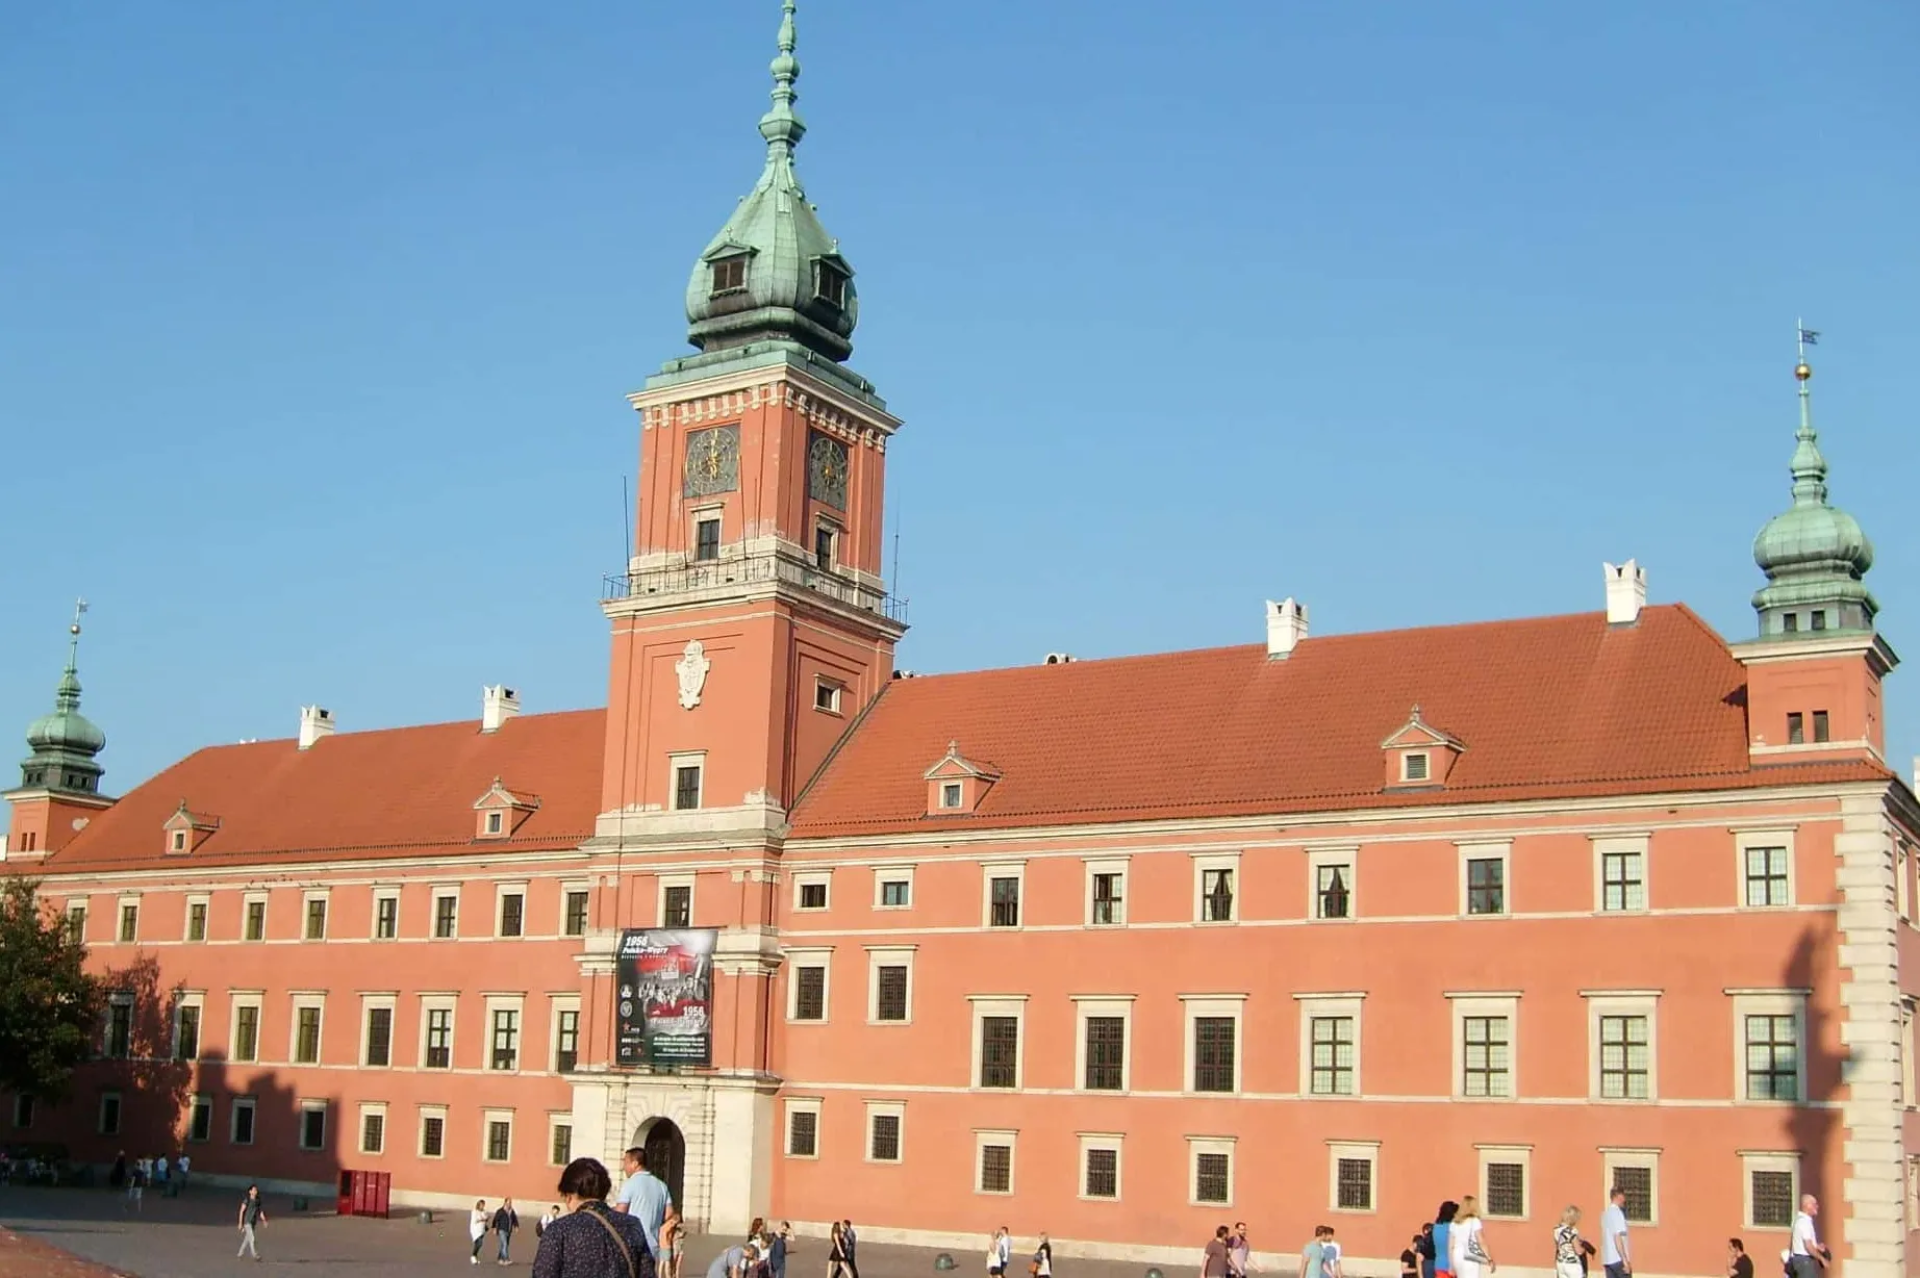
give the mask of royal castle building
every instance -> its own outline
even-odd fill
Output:
[[[1505,1268],[1546,1270],[1558,1210],[1625,1188],[1641,1273],[1717,1275],[1730,1234],[1764,1259],[1784,1245],[1798,1194],[1821,1195],[1824,1231],[1855,1278],[1889,1278],[1908,1269],[1920,1203],[1913,1027],[1920,963],[1914,901],[1920,805],[1887,761],[1881,685],[1897,658],[1876,630],[1869,540],[1830,500],[1802,363],[1790,505],[1758,534],[1754,633],[1729,641],[1682,604],[1650,604],[1638,565],[1607,566],[1588,613],[1379,633],[1311,634],[1306,606],[1272,602],[1235,647],[914,678],[895,668],[904,621],[880,570],[888,447],[902,421],[849,361],[859,312],[854,269],[801,188],[792,0],[779,33],[760,179],[695,261],[685,298],[691,345],[629,396],[638,421],[640,516],[629,563],[604,593],[611,645],[606,708],[525,715],[512,688],[487,688],[477,719],[370,733],[309,706],[295,738],[202,748],[115,800],[103,793],[103,733],[84,717],[73,657],[9,799],[6,868],[37,876],[115,987],[95,1060],[60,1106],[14,1096],[0,1117],[11,1140],[60,1140],[84,1161],[185,1148],[197,1174],[328,1196],[341,1170],[389,1172],[395,1202],[454,1205],[507,1194],[542,1202],[568,1158],[646,1145],[692,1219],[727,1232],[762,1214],[808,1226],[851,1214],[867,1237],[971,1248],[1003,1221],[1070,1254],[1189,1260],[1215,1224],[1243,1218],[1277,1254],[1331,1221],[1356,1272],[1382,1272],[1441,1199],[1479,1194]]]

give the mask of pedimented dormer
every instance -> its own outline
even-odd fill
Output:
[[[522,823],[540,807],[539,796],[514,792],[507,788],[497,775],[490,787],[472,804],[476,815],[476,839],[502,839],[512,837]]]
[[[1420,706],[1415,703],[1407,721],[1383,741],[1381,747],[1384,757],[1384,784],[1386,789],[1419,789],[1445,786],[1452,767],[1466,747],[1458,738],[1424,721]]]
[[[186,855],[194,851],[220,827],[220,820],[217,816],[191,811],[186,800],[182,799],[177,810],[163,825],[165,840],[164,849],[170,855]]]
[[[987,792],[1002,775],[989,765],[967,759],[960,753],[957,741],[950,741],[947,751],[924,775],[928,785],[927,816],[967,815],[976,811]]]

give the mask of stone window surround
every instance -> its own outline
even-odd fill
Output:
[[[683,886],[688,891],[688,917],[690,926],[696,915],[696,875],[690,872],[657,875],[656,894],[656,917],[659,926],[665,927],[667,914],[666,902],[668,889]]]
[[[907,1026],[913,1022],[914,998],[914,956],[918,946],[911,944],[867,946],[868,972],[867,1020],[870,1025],[885,1027]],[[905,1017],[900,1020],[882,1020],[878,1017],[879,971],[882,967],[902,967],[906,968]]]
[[[1128,867],[1130,856],[1124,855],[1083,857],[1084,871],[1084,899],[1083,922],[1086,927],[1124,927],[1128,920],[1128,908],[1130,900]],[[1099,875],[1118,875],[1120,893],[1118,921],[1110,923],[1096,923],[1094,919],[1095,879]]]
[[[508,1073],[517,1074],[527,1072],[527,1046],[526,995],[518,993],[483,993],[485,1008],[484,1026],[485,1030],[484,1054],[481,1064],[483,1070],[489,1073]],[[514,1063],[512,1070],[496,1070],[494,1066],[495,1027],[496,1015],[500,1012],[513,1012],[515,1032]]]
[[[571,1110],[550,1112],[548,1116],[546,1150],[548,1166],[565,1166],[552,1160],[556,1133],[563,1127],[567,1129],[569,1138],[569,1152],[571,1152],[574,1123]]]
[[[187,894],[184,901],[182,938],[184,942],[203,943],[208,940],[211,929],[211,894],[204,892]],[[193,911],[196,904],[204,909],[202,936],[196,940],[191,934]]]
[[[297,1102],[299,1115],[298,1146],[303,1152],[322,1152],[328,1147],[332,1133],[329,1120],[332,1101],[315,1098],[303,1098]],[[316,1112],[322,1114],[322,1140],[317,1144],[306,1143],[307,1115]]]
[[[429,918],[428,935],[430,939],[447,940],[458,940],[460,935],[461,909],[461,890],[459,884],[442,884],[434,885],[431,891],[432,906]],[[441,937],[437,931],[440,912],[440,901],[450,898],[454,901],[453,926],[450,936]]]
[[[1183,1092],[1190,1096],[1206,1097],[1241,1094],[1245,1090],[1244,1067],[1244,1012],[1248,994],[1221,993],[1217,994],[1178,994],[1183,1007]],[[1195,1089],[1197,1062],[1195,1024],[1198,1018],[1230,1017],[1235,1023],[1233,1072],[1234,1089],[1229,1093],[1200,1092]]]
[[[390,1133],[387,1122],[388,1106],[386,1102],[360,1102],[358,1106],[358,1116],[355,1147],[359,1155],[379,1157],[385,1155]],[[366,1149],[366,1119],[372,1115],[378,1115],[382,1121],[381,1148],[377,1150]]]
[[[426,1063],[429,1044],[430,1012],[441,1010],[448,1011],[448,1041],[449,1059],[448,1070],[454,1068],[452,1056],[457,1039],[459,995],[453,992],[423,992],[418,995],[419,1002],[417,1066],[423,1070],[438,1070],[444,1067],[429,1067]]]
[[[913,896],[914,867],[910,865],[887,865],[873,867],[873,908],[877,910],[903,910],[912,908]],[[905,882],[907,886],[907,904],[901,905],[884,904],[884,885],[889,882]]]
[[[396,886],[381,886],[371,889],[369,928],[368,938],[378,940],[398,940],[400,932],[400,911],[401,889]],[[380,903],[384,900],[394,901],[394,935],[390,938],[381,938],[378,933],[380,910]]]
[[[549,996],[548,1044],[546,1058],[547,1068],[551,1070],[556,1068],[559,1046],[562,1014],[569,1011],[577,1013],[581,1010],[581,997],[577,994],[555,994]],[[584,1056],[581,1040],[585,1038],[585,1026],[576,1020],[576,1068]]]
[[[782,952],[787,975],[786,982],[785,1017],[789,1025],[824,1025],[830,1021],[832,984],[832,946],[786,947]],[[799,971],[807,968],[817,968],[822,971],[821,1014],[817,1019],[803,1019],[799,1017]]]
[[[492,935],[494,939],[525,939],[529,934],[529,882],[525,880],[499,882],[495,883],[494,922]],[[506,897],[517,895],[521,898],[520,919],[520,930],[517,936],[509,937],[503,933]]]
[[[668,753],[666,777],[667,787],[665,809],[671,811],[693,811],[705,808],[708,787],[705,766],[707,750],[672,752]],[[679,772],[684,767],[697,768],[699,773],[699,793],[694,804],[688,808],[680,808],[678,800],[679,786],[678,782]]]
[[[241,899],[241,916],[239,934],[241,941],[260,944],[266,940],[270,911],[270,893],[263,891],[244,892]],[[250,909],[255,903],[261,906],[261,932],[258,938],[247,937],[247,920]]]
[[[481,1161],[488,1164],[505,1165],[512,1162],[515,1139],[514,1109],[489,1108],[482,1111],[480,1117]],[[508,1150],[506,1159],[495,1159],[491,1153],[491,1130],[495,1123],[505,1123],[508,1130]]]
[[[1225,926],[1239,922],[1242,916],[1243,877],[1240,872],[1242,856],[1239,851],[1190,854],[1192,863],[1193,897],[1191,919],[1194,924],[1201,926]],[[1205,883],[1208,872],[1223,870],[1231,872],[1232,901],[1227,919],[1207,919],[1205,911]]]
[[[1344,923],[1359,919],[1357,880],[1357,864],[1359,848],[1357,843],[1307,848],[1307,893],[1306,918],[1313,922]],[[1345,870],[1344,885],[1347,895],[1347,911],[1344,918],[1322,919],[1319,913],[1318,877],[1321,867],[1337,866]]]
[[[830,909],[832,904],[832,894],[831,883],[834,872],[830,869],[796,871],[792,873],[793,893],[791,907],[796,913],[823,913]],[[810,884],[825,887],[825,901],[821,906],[809,907],[802,904],[802,889]]]
[[[303,941],[316,940],[323,941],[327,939],[332,921],[331,914],[330,889],[309,889],[303,890],[299,926],[299,938]],[[321,933],[318,938],[309,935],[309,921],[311,905],[317,901],[322,905]]]
[[[863,1130],[863,1162],[888,1166],[897,1166],[905,1163],[906,1103],[901,1101],[868,1100],[865,1104],[865,1118]],[[896,1117],[898,1135],[895,1158],[891,1160],[876,1160],[873,1155],[874,1119],[886,1116]]]
[[[259,1061],[264,1025],[264,989],[230,990],[229,995],[230,1007],[227,1044],[228,1057],[231,1063],[253,1064]],[[255,1038],[252,1058],[242,1058],[236,1055],[239,1035],[239,1013],[244,1008],[252,1008],[255,1013]]]
[[[1740,909],[1775,910],[1791,908],[1798,901],[1796,827],[1790,823],[1767,826],[1742,826],[1731,829],[1736,859],[1736,881],[1737,903]],[[1747,853],[1749,848],[1784,847],[1786,855],[1787,901],[1782,905],[1749,905],[1747,901]]]
[[[1069,995],[1075,1005],[1075,1044],[1073,1090],[1095,1095],[1127,1095],[1131,1092],[1132,1044],[1132,1011],[1137,995]],[[1117,1092],[1107,1089],[1088,1090],[1085,1086],[1087,1062],[1087,1021],[1097,1017],[1118,1017],[1123,1021],[1121,1089]]]
[[[1590,1101],[1613,1105],[1651,1103],[1659,1098],[1659,1028],[1658,1003],[1662,990],[1582,990],[1579,995],[1586,1001],[1589,1038],[1588,1061],[1588,1096]],[[1608,1098],[1602,1096],[1602,1048],[1601,1035],[1602,1017],[1643,1016],[1648,1022],[1648,1043],[1647,1097],[1643,1098]]]
[[[1099,1203],[1119,1202],[1124,1194],[1124,1134],[1116,1133],[1078,1132],[1079,1147],[1077,1196],[1080,1200]],[[1092,1196],[1087,1193],[1089,1154],[1097,1150],[1111,1151],[1114,1155],[1115,1173],[1115,1193],[1111,1196]]]
[[[317,1065],[325,1061],[325,1008],[327,996],[323,991],[291,991],[290,996],[290,1016],[288,1050],[284,1060],[291,1064]],[[310,1063],[297,1061],[301,1011],[309,1008],[317,1009],[319,1013],[315,1037],[316,1059]]]
[[[1477,1184],[1483,1217],[1489,1220],[1524,1222],[1532,1218],[1535,1205],[1531,1169],[1532,1145],[1477,1144],[1475,1148],[1478,1156],[1478,1169]],[[1485,1211],[1489,1201],[1488,1188],[1488,1169],[1490,1164],[1519,1164],[1522,1168],[1523,1213],[1517,1216],[1495,1216]]]
[[[1519,991],[1462,991],[1443,994],[1451,1003],[1452,1071],[1450,1094],[1453,1098],[1492,1103],[1509,1103],[1520,1095],[1520,1029],[1518,1021]],[[1468,1097],[1465,1091],[1465,1065],[1466,1061],[1465,1020],[1480,1017],[1505,1017],[1508,1023],[1508,1087],[1506,1096]]]
[[[794,1096],[785,1099],[785,1116],[782,1128],[782,1151],[784,1157],[798,1159],[819,1160],[823,1135],[820,1120],[823,1098]],[[795,1114],[812,1114],[815,1119],[813,1152],[809,1154],[795,1153],[793,1147],[794,1118]]]
[[[1379,1208],[1378,1180],[1380,1140],[1361,1141],[1328,1139],[1326,1143],[1329,1151],[1328,1176],[1328,1210],[1343,1215],[1376,1215]],[[1369,1181],[1368,1208],[1344,1208],[1339,1205],[1339,1165],[1342,1160],[1365,1160],[1369,1168]]]
[[[975,1128],[974,1133],[975,1138],[974,1175],[974,1193],[998,1197],[1014,1195],[1016,1186],[1017,1140],[1017,1129],[989,1129]],[[1005,1190],[989,1190],[984,1187],[984,1168],[985,1151],[988,1146],[1004,1146],[1008,1152],[1008,1184]]]
[[[198,1041],[193,1059],[197,1060],[204,1054],[207,1046],[207,1025],[205,1011],[206,990],[182,989],[174,1000],[170,1018],[170,1056],[180,1060],[182,1012],[190,1007],[197,1012],[197,1033]]]
[[[1729,988],[1724,991],[1730,998],[1733,1020],[1733,1062],[1732,1097],[1736,1104],[1779,1106],[1804,1103],[1807,1093],[1807,1026],[1806,1001],[1811,991],[1805,988]],[[1791,1015],[1794,1019],[1796,1050],[1796,1092],[1793,1100],[1751,1099],[1747,1096],[1746,1019],[1750,1015]]]
[[[449,1134],[448,1124],[448,1107],[443,1104],[421,1104],[418,1108],[418,1119],[415,1149],[417,1157],[425,1159],[445,1160]],[[427,1154],[425,1137],[428,1119],[438,1119],[440,1123],[440,1152],[433,1154]]]
[[[1646,914],[1652,909],[1652,891],[1650,857],[1651,834],[1645,832],[1591,834],[1594,893],[1593,909],[1596,914]],[[1641,906],[1609,910],[1605,903],[1605,861],[1608,854],[1636,853],[1640,872]],[[1744,894],[1744,880],[1738,891]]]
[[[1188,1172],[1187,1179],[1188,1201],[1190,1206],[1214,1209],[1234,1207],[1237,1173],[1236,1136],[1187,1136],[1188,1154]],[[1225,1202],[1202,1202],[1198,1196],[1198,1157],[1203,1154],[1225,1154],[1227,1161],[1227,1179]]]
[[[1660,1157],[1662,1150],[1658,1147],[1637,1148],[1601,1146],[1603,1182],[1599,1190],[1599,1201],[1610,1202],[1610,1193],[1616,1181],[1616,1168],[1646,1168],[1649,1172],[1649,1216],[1645,1221],[1629,1221],[1630,1227],[1657,1227],[1660,1222]]]
[[[258,1108],[257,1097],[250,1095],[234,1096],[231,1106],[228,1137],[230,1145],[251,1146],[257,1143],[258,1135]],[[239,1115],[244,1111],[251,1115],[249,1126],[249,1139],[243,1142],[238,1139]]]
[[[359,1033],[359,1044],[355,1060],[358,1068],[383,1068],[367,1064],[371,1013],[375,1010],[384,1009],[390,1012],[388,1067],[392,1066],[396,1057],[398,1018],[397,1011],[398,991],[362,994]]]
[[[1029,995],[1023,994],[996,994],[992,995],[969,995],[971,1030],[971,1047],[969,1061],[969,1091],[998,1093],[1010,1091],[1017,1092],[1024,1089],[1024,1070],[1027,1041],[1025,1030],[1025,1010]],[[1012,1017],[1016,1022],[1016,1047],[1014,1073],[1013,1088],[983,1088],[980,1083],[984,1034],[983,1021],[989,1017]]]
[[[1027,861],[1023,858],[985,860],[980,862],[982,873],[982,909],[981,926],[990,931],[1018,931],[1028,923],[1028,903],[1024,882]],[[992,885],[995,879],[1013,878],[1018,884],[1018,920],[1013,926],[997,926],[992,923],[993,903]]]
[[[1467,919],[1503,918],[1513,914],[1511,894],[1512,888],[1511,856],[1513,839],[1457,840],[1459,867],[1459,884],[1458,909],[1459,917]],[[1469,861],[1498,860],[1501,864],[1501,910],[1477,914],[1469,912],[1470,892]]]
[[[1298,1003],[1299,1066],[1298,1093],[1302,1098],[1311,1097],[1317,1100],[1345,1101],[1359,1099],[1364,1095],[1363,1072],[1363,1002],[1367,995],[1363,992],[1338,992],[1334,993],[1296,993],[1292,996]],[[1315,1019],[1349,1017],[1353,1024],[1353,1091],[1349,1094],[1312,1092],[1312,1064],[1313,1056],[1312,1023]]]
[[[1754,1218],[1753,1176],[1757,1172],[1787,1172],[1793,1178],[1790,1200],[1796,1212],[1802,1191],[1801,1156],[1797,1151],[1775,1151],[1741,1150],[1737,1153],[1742,1161],[1743,1203],[1742,1224],[1745,1229],[1790,1232],[1790,1226],[1756,1225]]]

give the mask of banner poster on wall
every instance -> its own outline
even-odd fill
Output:
[[[712,962],[717,933],[714,929],[629,929],[622,932],[616,960],[616,1065],[711,1065]]]

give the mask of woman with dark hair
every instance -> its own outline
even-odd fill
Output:
[[[1434,1267],[1437,1278],[1444,1278],[1453,1272],[1451,1253],[1451,1231],[1459,1209],[1459,1204],[1451,1199],[1440,1204],[1432,1230],[1432,1244],[1434,1251]]]
[[[635,1216],[610,1210],[604,1202],[613,1185],[606,1167],[593,1158],[578,1158],[565,1167],[558,1186],[565,1212],[543,1233],[531,1270],[532,1278],[656,1278],[655,1262],[643,1222]]]

